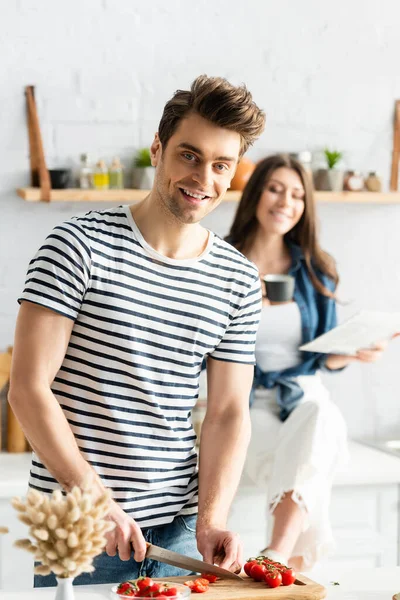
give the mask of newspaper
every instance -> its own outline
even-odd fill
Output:
[[[396,333],[400,332],[400,312],[386,312],[363,310],[356,314],[340,325],[310,342],[299,347],[299,349],[304,351],[333,354],[350,355],[354,355],[359,350],[373,347],[377,342],[388,340]]]

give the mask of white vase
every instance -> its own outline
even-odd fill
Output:
[[[56,593],[55,600],[74,600],[75,598],[74,594],[73,583],[74,577],[63,578],[56,577],[57,581],[57,589]]]
[[[151,190],[154,182],[155,172],[155,168],[151,166],[142,168],[134,167],[132,175],[132,188],[137,189]]]
[[[330,190],[334,192],[340,192],[343,190],[344,172],[340,170],[333,169],[329,169],[328,172],[328,179]]]

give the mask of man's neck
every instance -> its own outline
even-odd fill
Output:
[[[166,257],[178,260],[194,258],[202,254],[207,245],[209,237],[209,232],[198,223],[189,224],[185,224],[179,221],[176,217],[159,206],[159,203],[155,202],[153,192],[140,203],[130,206],[131,213],[138,228],[146,242],[157,252]]]

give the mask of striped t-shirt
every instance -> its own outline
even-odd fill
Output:
[[[116,207],[73,218],[54,229],[29,265],[25,288],[20,300],[27,300],[49,308],[75,321],[65,357],[51,387],[62,408],[84,457],[94,467],[121,507],[143,527],[170,523],[177,514],[191,515],[197,513],[197,460],[191,414],[198,395],[199,376],[203,359],[207,355],[217,360],[254,364],[255,341],[261,306],[259,277],[256,267],[230,245],[210,232],[207,247],[201,255],[193,259],[177,260],[163,256],[147,244],[133,220],[129,207]],[[34,454],[29,485],[43,492],[50,492],[59,485]]]

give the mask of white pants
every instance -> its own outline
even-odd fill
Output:
[[[291,555],[303,557],[304,568],[309,569],[333,548],[333,540],[329,517],[329,507],[332,482],[337,466],[347,460],[347,433],[344,419],[335,404],[330,400],[328,392],[318,374],[313,376],[303,376],[296,378],[304,392],[303,398],[283,424],[278,417],[279,409],[275,401],[276,390],[256,390],[255,400],[251,409],[252,435],[245,467],[246,473],[254,483],[267,489],[267,504],[270,516],[287,491],[293,490],[292,498],[304,511],[304,526]],[[269,516],[268,521],[268,532],[271,531],[273,519]]]

